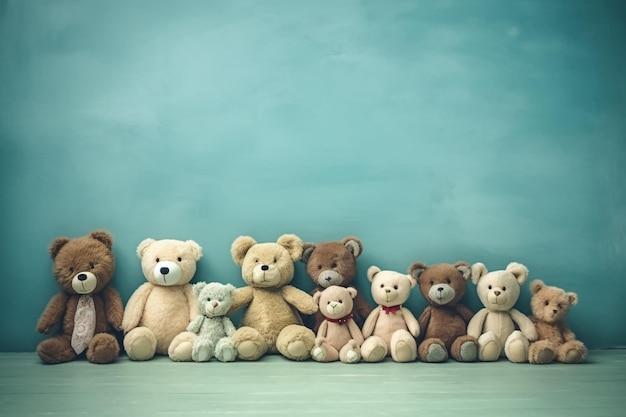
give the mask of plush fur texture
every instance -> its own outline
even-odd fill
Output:
[[[120,350],[115,331],[122,329],[123,305],[119,294],[111,283],[115,267],[114,255],[112,250],[113,236],[105,230],[95,230],[87,236],[72,239],[65,237],[56,238],[49,246],[49,252],[53,262],[53,274],[61,290],[48,303],[37,324],[37,331],[47,334],[62,322],[61,334],[42,341],[37,348],[37,352],[42,361],[49,364],[67,362],[75,359],[78,355],[71,344],[72,336],[75,330],[75,317],[81,296],[87,296],[92,299],[95,310],[95,331],[85,351],[85,356],[90,362],[103,364],[115,361]]]
[[[360,347],[364,340],[362,333],[353,318],[353,300],[357,295],[357,289],[350,287],[346,288],[341,286],[331,285],[320,292],[316,292],[313,297],[314,301],[318,303],[319,309],[325,317],[318,330],[314,348],[311,353],[312,358],[319,362],[330,362],[339,360],[345,363],[358,363],[361,359]]]
[[[362,359],[367,362],[379,362],[389,355],[395,362],[407,362],[414,361],[417,356],[416,338],[420,333],[419,323],[410,310],[401,305],[408,300],[411,290],[418,283],[412,276],[389,270],[381,271],[377,266],[371,266],[367,272],[368,279],[371,283],[371,291],[373,299],[378,305],[367,318],[362,330],[365,340],[361,348]]]
[[[316,286],[312,294],[322,291],[332,285],[357,288],[353,283],[357,270],[357,258],[363,253],[363,247],[361,242],[357,237],[349,236],[339,241],[322,242],[318,244],[310,243],[304,244],[301,260],[306,266],[307,273]],[[354,300],[354,321],[360,326],[373,309],[359,292]],[[314,333],[318,330],[320,325],[325,319],[324,315],[318,311],[313,327]]]
[[[168,355],[174,361],[190,361],[196,335],[186,330],[191,320],[199,314],[196,301],[190,282],[196,271],[196,264],[202,255],[202,248],[195,242],[191,240],[184,241],[171,239],[156,240],[149,238],[141,242],[137,249],[137,255],[141,260],[142,273],[147,282],[138,287],[127,302],[123,323],[125,333],[124,346],[130,360],[149,360],[155,355]]]
[[[468,325],[468,334],[478,339],[479,347],[478,357],[482,361],[495,361],[504,355],[512,362],[527,362],[529,342],[537,339],[537,332],[534,325],[530,319],[514,307],[519,297],[521,285],[526,281],[529,271],[525,266],[519,263],[512,262],[503,270],[489,272],[483,263],[472,264],[472,281],[477,285],[477,293],[484,307],[472,317]]]
[[[236,330],[230,318],[226,315],[231,307],[235,287],[230,284],[223,284],[215,282],[207,283],[201,282],[193,285],[193,292],[197,298],[198,308],[200,312],[189,325],[187,331],[194,333],[197,337],[193,345],[192,360],[199,362],[205,362],[214,357],[223,362],[235,361],[236,351],[232,341],[232,337]]]
[[[301,257],[303,244],[300,238],[295,235],[286,234],[279,237],[277,242],[258,243],[250,236],[240,236],[231,245],[231,254],[235,263],[241,267],[242,277],[248,286],[237,289],[231,309],[231,313],[246,305],[238,330],[232,338],[238,353],[238,357],[244,360],[257,360],[266,353],[279,353],[292,360],[303,360],[308,359],[315,340],[315,334],[303,325],[299,312],[303,314],[314,314],[317,310],[317,305],[309,294],[291,285],[294,273],[294,262]]]
[[[566,291],[558,287],[545,285],[542,280],[534,280],[530,286],[532,295],[531,300],[532,315],[531,319],[535,325],[538,335],[538,340],[530,345],[529,356],[529,361],[534,364],[547,364],[554,360],[564,363],[578,363],[583,362],[588,352],[584,344],[579,340],[564,321],[571,307],[578,303],[578,297],[576,293]]]
[[[468,263],[460,261],[454,264],[443,263],[430,266],[419,262],[412,264],[407,272],[417,280],[421,294],[429,304],[423,311],[418,320],[420,325],[421,332],[418,349],[418,357],[425,362],[444,362],[450,354],[457,361],[469,362],[477,359],[478,342],[475,338],[467,334],[467,324],[471,319],[473,315],[472,311],[460,302],[465,294],[466,283],[471,277],[471,269]]]

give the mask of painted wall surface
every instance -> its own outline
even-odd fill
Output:
[[[194,239],[205,249],[195,279],[244,284],[228,250],[235,237],[246,234],[260,241],[275,241],[282,233],[295,233],[305,241],[318,242],[356,234],[364,243],[356,285],[369,298],[366,270],[371,265],[404,272],[412,262],[484,262],[490,270],[503,269],[513,260],[528,266],[531,276],[578,293],[580,301],[567,320],[578,336],[592,348],[626,346],[626,48],[626,6],[620,1],[315,1],[35,1],[0,0],[0,147],[3,286],[0,296],[1,351],[32,351],[43,337],[35,332],[36,320],[56,289],[47,247],[56,236],[79,236],[104,227],[115,236],[116,269],[115,284],[125,300],[144,281],[134,249],[144,237]],[[299,262],[293,284],[307,291],[313,287]],[[417,290],[407,305],[417,316],[426,305]],[[528,314],[530,296],[527,281],[517,308]],[[465,302],[476,311],[481,307],[471,283]]]

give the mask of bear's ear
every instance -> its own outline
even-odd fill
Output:
[[[408,270],[408,274],[412,277],[417,281],[419,281],[419,279],[422,273],[428,268],[427,265],[421,262],[415,262],[409,266]]]
[[[230,297],[232,297],[234,294],[236,290],[236,287],[233,285],[229,283],[227,284],[225,284],[225,286]]]
[[[276,243],[279,245],[284,247],[289,253],[293,262],[301,258],[303,250],[303,243],[301,239],[297,236],[293,234],[285,234],[280,236]]]
[[[138,258],[142,258],[145,251],[155,240],[151,238],[147,238],[142,241],[138,246],[136,250],[136,255],[137,253]]]
[[[454,265],[456,269],[460,272],[466,282],[468,280],[472,278],[471,268],[469,264],[469,263],[463,261],[459,261],[454,264]]]
[[[187,240],[185,243],[189,249],[193,256],[195,261],[198,261],[203,255],[202,249],[200,245],[194,241],[192,240]]]
[[[472,283],[477,284],[480,278],[488,273],[486,266],[482,263],[479,262],[472,265],[471,267]]]
[[[303,250],[302,255],[300,259],[300,261],[306,264],[309,261],[310,257],[314,250],[316,246],[314,243],[305,243],[303,246]]]
[[[528,268],[522,264],[516,262],[512,262],[507,265],[506,271],[514,275],[517,281],[520,286],[525,282],[528,276],[529,272]]]
[[[539,279],[535,279],[537,280],[533,280],[530,284],[530,288],[531,294],[537,294],[545,285],[543,281]]]
[[[206,287],[207,283],[205,282],[199,282],[192,285],[192,290],[195,296],[198,297],[203,289]]]
[[[316,291],[313,295],[313,300],[315,304],[319,304],[319,301],[321,297],[321,291]]]
[[[70,241],[70,239],[66,237],[57,237],[49,246],[49,253],[52,259],[54,260],[58,254],[62,247]]]
[[[231,255],[234,261],[237,265],[242,266],[246,255],[250,248],[256,245],[256,241],[252,237],[248,236],[241,236],[236,239],[231,246]]]
[[[349,294],[352,299],[356,298],[357,294],[357,289],[353,287],[347,287],[347,290]]]
[[[405,275],[409,281],[410,283],[410,288],[413,288],[417,285],[418,281],[413,276],[409,275]]]
[[[108,231],[100,229],[101,230],[96,230],[92,232],[91,231],[90,237],[99,241],[103,243],[107,248],[107,249],[111,250],[114,241],[113,237]]]
[[[572,292],[568,292],[565,294],[567,294],[570,306],[573,306],[577,304],[578,302],[578,297],[576,293]]]
[[[363,249],[361,241],[356,237],[352,236],[348,236],[350,237],[345,237],[342,241],[343,245],[350,251],[355,258],[357,258],[362,253]]]
[[[381,269],[378,267],[373,265],[369,267],[367,271],[367,277],[370,282],[372,282],[374,278],[377,273],[381,272]]]

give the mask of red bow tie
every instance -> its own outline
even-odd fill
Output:
[[[387,314],[391,313],[394,314],[399,311],[401,310],[401,305],[392,306],[388,307],[383,305],[381,305],[382,310]]]
[[[354,314],[352,313],[348,314],[348,315],[338,319],[326,318],[326,320],[333,323],[344,324],[353,319]]]

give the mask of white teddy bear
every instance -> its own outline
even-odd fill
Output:
[[[197,335],[192,351],[192,360],[199,362],[209,361],[213,356],[222,362],[235,361],[236,353],[232,340],[232,336],[236,330],[231,320],[226,315],[232,304],[232,297],[236,288],[230,284],[223,284],[215,282],[209,283],[200,282],[193,285],[193,291],[197,298],[198,307],[201,314],[195,317],[186,330]]]

